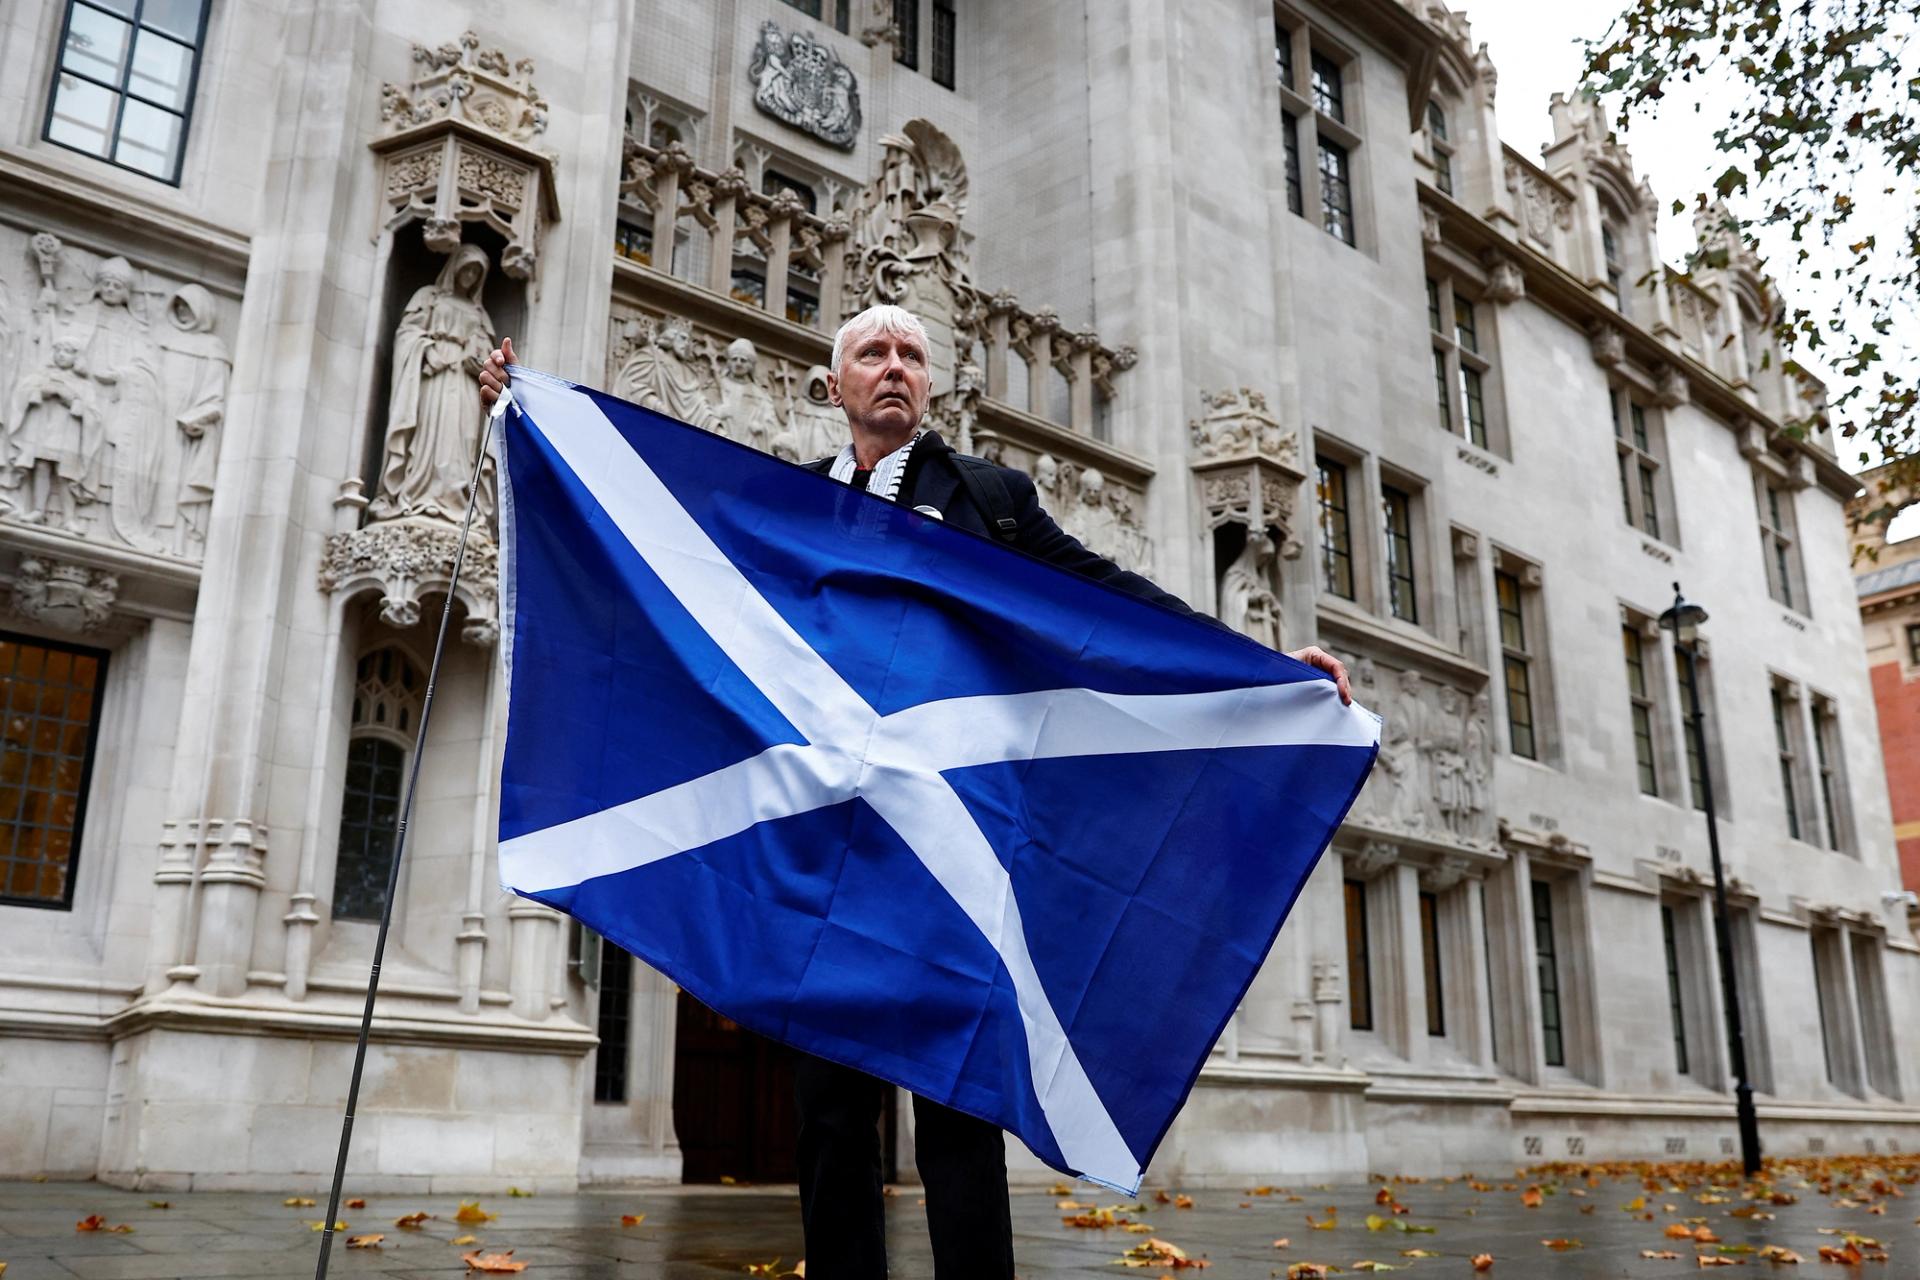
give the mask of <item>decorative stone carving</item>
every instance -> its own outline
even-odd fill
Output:
[[[1502,304],[1517,301],[1525,295],[1525,283],[1524,274],[1518,263],[1507,255],[1496,251],[1489,251],[1481,258],[1488,272],[1488,280],[1484,295],[1490,300]]]
[[[756,107],[766,114],[843,149],[852,150],[862,124],[858,85],[853,73],[826,44],[799,30],[787,35],[771,19],[762,24],[749,67]]]
[[[375,520],[420,516],[457,522],[463,519],[484,415],[476,375],[492,345],[493,322],[480,301],[488,265],[485,251],[468,244],[447,259],[435,282],[413,292],[395,333],[385,449],[378,489],[368,511]],[[480,528],[490,527],[494,509],[491,479],[487,476],[476,499]]]
[[[380,617],[391,626],[407,629],[420,621],[422,596],[434,590],[444,592],[450,582],[460,530],[457,526],[436,520],[412,519],[370,525],[362,529],[330,535],[326,543],[319,578],[320,589],[332,593],[374,589],[381,593]],[[490,645],[498,635],[497,594],[498,556],[491,540],[477,533],[469,541],[456,595],[466,611],[461,637],[470,644]]]
[[[1604,321],[1595,321],[1588,330],[1593,360],[1604,367],[1611,368],[1620,364],[1624,358],[1624,335],[1621,329]]]
[[[1691,396],[1690,382],[1682,370],[1672,365],[1662,365],[1656,375],[1656,401],[1662,408],[1679,408],[1689,403]]]
[[[1248,537],[1245,547],[1224,572],[1219,589],[1219,618],[1229,626],[1274,649],[1282,647],[1282,615],[1280,598],[1273,585],[1276,548],[1270,536],[1263,531]]]
[[[1432,865],[1421,870],[1419,880],[1421,888],[1429,892],[1442,893],[1453,888],[1466,878],[1473,865],[1468,859],[1455,855],[1441,855]]]
[[[1367,840],[1358,851],[1347,855],[1345,861],[1346,870],[1352,876],[1363,880],[1375,877],[1397,863],[1399,859],[1399,850],[1392,842],[1378,840]]]
[[[773,441],[772,452],[790,461],[803,463],[835,455],[850,437],[845,413],[828,401],[827,381],[828,369],[820,364],[807,369],[788,416],[786,429]]]
[[[540,232],[560,215],[554,183],[555,156],[533,145],[547,128],[548,105],[533,83],[534,65],[531,59],[512,60],[499,48],[482,48],[477,34],[469,30],[457,41],[435,49],[413,46],[417,75],[406,87],[382,85],[383,135],[369,145],[383,158],[382,201],[386,227],[421,222],[425,243],[437,252],[450,253],[461,243],[461,223],[472,221],[490,226],[509,241],[500,256],[503,271],[522,280],[533,275]]]
[[[110,617],[119,586],[118,577],[110,572],[47,557],[29,555],[22,558],[12,587],[11,606],[16,614],[68,632],[85,633],[99,629]]]
[[[672,317],[657,325],[648,320],[637,330],[632,346],[613,382],[614,394],[703,429],[725,433],[714,401],[709,398],[691,325],[682,318]]]
[[[720,402],[715,412],[720,432],[735,440],[765,451],[781,427],[772,396],[761,382],[758,370],[758,352],[751,341],[740,337],[726,347],[719,385]]]
[[[1201,418],[1189,421],[1189,432],[1195,456],[1202,460],[1258,455],[1282,464],[1298,465],[1299,439],[1272,416],[1264,394],[1244,387],[1217,393],[1202,392],[1202,401],[1206,411]]]
[[[1355,817],[1362,826],[1403,833],[1428,841],[1476,849],[1488,848],[1495,835],[1492,796],[1492,733],[1489,696],[1483,690],[1471,697],[1453,685],[1432,682],[1414,671],[1395,671],[1364,658],[1355,664],[1360,700],[1382,710],[1382,741],[1376,769],[1355,807]]]
[[[1438,212],[1423,204],[1419,209],[1422,239],[1429,248],[1436,247],[1443,241],[1443,231]]]
[[[1522,222],[1528,235],[1543,246],[1551,246],[1555,228],[1570,230],[1573,222],[1573,203],[1571,197],[1550,178],[1509,155],[1504,167],[1505,185],[1514,196],[1522,211]]]
[[[1088,548],[1124,567],[1142,573],[1151,571],[1151,544],[1134,510],[1131,494],[1117,486],[1109,486],[1103,472],[1093,467],[1064,462],[1047,452],[1037,455],[1029,468],[1042,504],[1058,525]]]
[[[24,257],[36,277],[27,314],[18,316],[6,301],[15,294],[4,277],[17,259],[0,257],[0,441],[0,514],[85,538],[118,543],[149,554],[197,557],[203,552],[230,367],[227,345],[217,334],[218,307],[206,288],[157,280],[120,257],[100,258],[68,247],[50,233],[30,237]]]

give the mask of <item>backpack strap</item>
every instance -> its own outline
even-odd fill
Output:
[[[1016,538],[1018,527],[1012,499],[998,467],[983,459],[955,452],[950,455],[958,476],[970,499],[985,519],[990,531],[997,540],[1010,543]]]

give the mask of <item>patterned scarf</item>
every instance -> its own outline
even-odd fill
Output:
[[[906,443],[877,462],[869,478],[867,491],[891,502],[897,501],[911,451],[924,432],[917,430]],[[851,484],[857,467],[853,444],[844,445],[832,464],[829,474],[836,481]]]

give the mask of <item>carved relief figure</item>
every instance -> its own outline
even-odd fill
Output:
[[[1104,475],[1095,468],[1087,467],[1080,471],[1078,482],[1079,509],[1077,513],[1080,540],[1090,549],[1113,559],[1119,552],[1119,531],[1115,514],[1106,500]]]
[[[772,396],[758,379],[758,352],[751,341],[740,337],[726,348],[719,388],[720,402],[717,412],[723,435],[765,451],[779,426],[777,412]]]
[[[1419,782],[1421,737],[1424,729],[1420,693],[1420,677],[1414,672],[1401,672],[1386,691],[1382,741],[1376,772],[1387,782],[1386,793],[1377,806],[1378,815],[1392,824],[1416,831],[1426,827],[1425,798]]]
[[[827,367],[816,365],[807,370],[800,395],[794,398],[786,430],[774,440],[772,452],[790,461],[807,462],[836,454],[849,435],[845,413],[828,402]]]
[[[434,283],[416,290],[407,304],[395,336],[386,446],[378,494],[368,510],[377,519],[422,515],[457,521],[463,517],[481,424],[482,407],[475,375],[490,348],[493,324],[481,301],[489,261],[479,247],[465,244],[448,258]],[[492,518],[491,484],[484,484],[478,499],[480,519]]]
[[[91,386],[79,367],[81,341],[68,333],[54,337],[50,365],[18,379],[7,415],[6,457],[11,487],[25,486],[26,492],[16,499],[23,519],[73,531],[78,508],[97,499],[104,434]]]
[[[772,21],[765,21],[760,29],[748,71],[754,82],[754,103],[764,113],[842,148],[851,149],[860,131],[861,117],[858,87],[853,72],[826,46],[800,31],[787,35]]]
[[[694,426],[725,433],[704,388],[691,326],[683,318],[669,318],[650,341],[642,341],[620,370],[615,381],[615,394]]]
[[[1439,695],[1438,714],[1431,717],[1426,741],[1430,772],[1431,793],[1442,829],[1456,836],[1465,835],[1470,824],[1464,736],[1465,728],[1461,693],[1451,686],[1442,686]]]
[[[91,338],[85,357],[86,370],[102,390],[101,399],[112,451],[110,512],[113,529],[128,544],[146,550],[170,549],[173,508],[160,502],[162,475],[170,443],[164,425],[159,350],[146,319],[133,311],[134,271],[124,258],[114,257],[102,263],[95,278]]]
[[[1270,536],[1263,532],[1247,539],[1245,547],[1225,571],[1220,586],[1220,619],[1229,626],[1274,649],[1281,647],[1281,601],[1271,585],[1276,550]]]
[[[204,549],[214,486],[219,440],[231,372],[231,358],[226,345],[214,332],[213,298],[199,284],[186,284],[176,292],[165,310],[169,324],[159,332],[168,419],[178,433],[172,442],[174,493],[178,516],[172,550],[180,554],[196,555]]]
[[[1484,689],[1474,697],[1465,728],[1465,805],[1469,833],[1481,835],[1485,826],[1484,818],[1491,813],[1492,755],[1492,736],[1489,694]]]

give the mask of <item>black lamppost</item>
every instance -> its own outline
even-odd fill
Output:
[[[1676,648],[1682,656],[1690,710],[1688,718],[1698,765],[1706,818],[1715,894],[1715,931],[1736,1099],[1737,1119],[1744,1170],[1750,1178],[1761,1169],[1761,1148],[1752,1089],[1748,1075],[1737,975],[1734,964],[1725,879],[1719,845],[1710,764],[1705,737],[1704,712],[1697,683],[1696,650],[1699,626],[1708,619],[1706,609],[1685,599],[1676,581],[1674,604],[1660,616],[1659,625],[1674,635]]]

